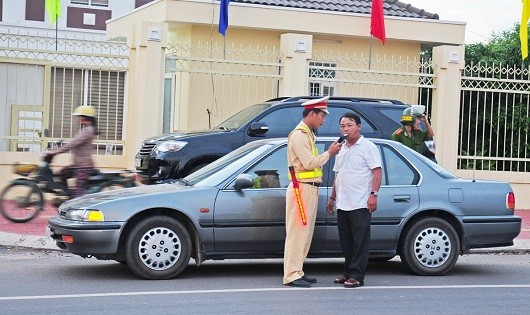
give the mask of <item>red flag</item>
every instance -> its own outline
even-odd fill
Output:
[[[383,0],[372,0],[371,23],[371,29],[370,34],[377,38],[381,40],[384,45],[386,39],[384,19],[383,6]]]

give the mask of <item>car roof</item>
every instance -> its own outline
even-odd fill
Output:
[[[257,140],[253,141],[254,142],[260,142],[264,144],[280,145],[281,144],[287,143],[288,138],[286,137],[283,137],[279,138],[273,138]],[[366,138],[373,142],[380,143],[393,144],[397,143],[395,141],[387,139],[375,138]],[[317,136],[317,141],[332,141],[330,142],[337,140],[340,135],[338,133],[336,137],[332,137],[328,136],[322,137]]]
[[[398,100],[390,99],[373,98],[357,97],[345,97],[343,96],[339,97],[335,96],[331,96],[327,102],[339,102],[358,103],[369,104],[378,105],[376,104],[385,105],[407,105],[402,102]],[[323,96],[298,96],[294,97],[280,97],[271,99],[266,101],[266,103],[272,103],[276,105],[293,102],[300,103],[307,100],[320,98]]]

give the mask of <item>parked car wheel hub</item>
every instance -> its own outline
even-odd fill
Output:
[[[446,262],[450,255],[451,251],[451,244],[449,236],[442,230],[437,228],[426,228],[419,233],[415,239],[414,248],[415,255],[419,262],[423,266],[432,268],[441,266]]]
[[[158,227],[148,230],[142,237],[138,247],[140,257],[143,263],[150,268],[156,270],[164,270],[169,268],[177,262],[181,254],[181,242],[177,235],[171,230],[166,228]]]

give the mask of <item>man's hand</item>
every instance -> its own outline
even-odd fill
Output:
[[[341,144],[336,141],[330,145],[330,146],[327,151],[328,151],[329,155],[332,156],[336,155],[341,150],[342,146],[342,144]]]
[[[375,195],[371,194],[370,195],[368,199],[367,207],[370,213],[374,213],[376,211],[377,207],[377,198]]]
[[[328,201],[326,208],[327,212],[329,215],[333,215],[334,213],[334,208],[335,200],[331,198],[329,198]]]

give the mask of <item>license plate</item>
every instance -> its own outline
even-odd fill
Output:
[[[140,158],[136,158],[135,161],[135,167],[137,167],[137,168],[142,166],[142,160]]]

